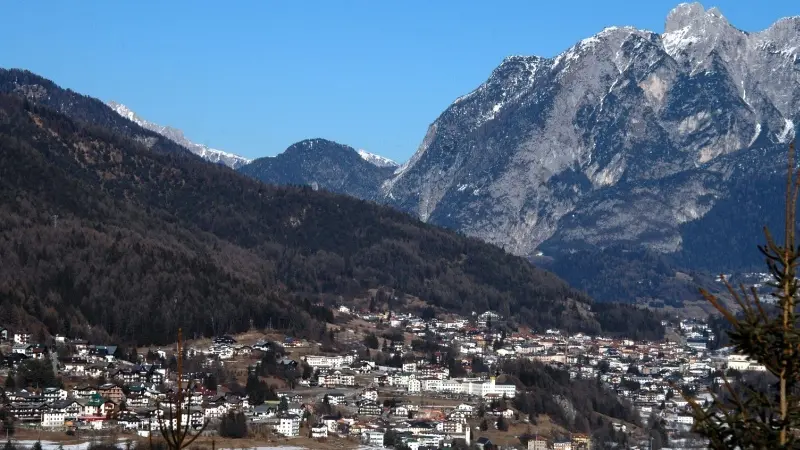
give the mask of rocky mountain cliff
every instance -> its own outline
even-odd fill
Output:
[[[272,157],[260,158],[238,169],[242,173],[270,184],[283,185],[309,185],[313,187],[366,199],[376,200],[381,185],[393,172],[397,166],[393,161],[364,151],[357,151],[351,147],[323,139],[310,139],[295,143],[282,153]]]
[[[144,119],[139,116],[133,111],[124,105],[110,100],[107,105],[121,116],[131,121],[144,128],[155,132],[169,139],[186,148],[195,154],[211,162],[223,164],[234,169],[236,169],[250,162],[247,158],[220,150],[211,148],[205,145],[196,143],[186,138],[181,130],[169,126],[165,126],[154,123]]]
[[[691,245],[714,240],[709,224],[719,226],[739,212],[738,202],[754,200],[754,186],[765,186],[781,175],[782,155],[800,117],[800,16],[782,19],[761,32],[747,33],[732,26],[716,8],[706,10],[699,4],[681,4],[668,14],[664,34],[627,27],[612,27],[581,41],[557,57],[517,56],[506,58],[483,85],[457,100],[432,124],[416,154],[382,185],[383,200],[433,223],[457,229],[521,255],[635,244],[657,252],[675,255],[677,261],[696,263],[698,250]],[[757,264],[758,229],[744,222],[724,227],[751,247]],[[722,257],[703,257],[703,266],[714,270],[744,262]],[[756,214],[747,220],[762,222],[773,220]]]

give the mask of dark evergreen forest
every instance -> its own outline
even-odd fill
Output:
[[[542,266],[558,274],[571,285],[588,293],[599,302],[634,302],[638,300],[658,299],[664,304],[680,308],[687,299],[695,300],[699,298],[698,288],[702,287],[714,292],[720,288],[709,272],[688,268],[676,261],[676,256],[659,253],[634,245],[626,246],[618,245],[606,248],[587,248],[572,254],[561,254],[549,261],[544,261]]]
[[[599,378],[583,378],[571,379],[567,371],[559,369],[536,362],[521,360],[503,362],[502,372],[519,387],[526,389],[514,398],[513,404],[522,414],[527,414],[534,424],[538,415],[548,415],[552,420],[568,429],[584,433],[591,433],[608,428],[612,418],[632,423],[639,423],[640,421],[633,406],[602,385]]]

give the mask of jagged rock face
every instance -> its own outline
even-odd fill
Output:
[[[713,265],[694,263],[707,258],[700,254],[709,248],[711,240],[720,240],[719,225],[708,225],[718,221],[721,213],[730,223],[724,233],[724,242],[742,241],[744,249],[753,250],[759,241],[759,235],[762,225],[777,225],[782,213],[780,190],[784,188],[786,145],[773,145],[768,147],[747,149],[719,157],[705,164],[660,178],[623,183],[588,193],[577,202],[574,212],[561,218],[557,232],[538,247],[546,253],[580,250],[587,246],[603,247],[614,244],[645,244],[652,250],[680,255],[686,265],[710,269]],[[732,258],[732,249],[721,252],[734,267],[751,262],[760,262],[756,257]],[[744,212],[747,203],[750,207],[760,205],[757,211]],[[685,245],[684,239],[690,239],[691,245]]]
[[[322,139],[309,139],[294,144],[278,156],[260,158],[238,169],[239,172],[267,183],[279,185],[307,185],[364,199],[376,199],[381,183],[393,172],[394,167],[390,165],[381,167],[369,161],[357,151],[351,147]]]
[[[729,177],[715,161],[728,155],[734,159],[745,150],[785,143],[792,137],[800,108],[800,17],[786,18],[760,33],[746,33],[731,26],[717,9],[704,10],[700,4],[681,4],[669,14],[663,34],[629,28],[610,28],[582,41],[555,58],[508,57],[477,90],[456,100],[430,127],[417,153],[381,186],[387,201],[433,223],[451,227],[501,246],[516,254],[531,255],[545,241],[549,247],[592,245],[599,246],[635,242],[663,252],[678,252],[682,249],[681,225],[704,217],[725,194],[723,184],[708,181]]]

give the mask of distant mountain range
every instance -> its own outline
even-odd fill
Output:
[[[159,125],[142,118],[125,105],[110,100],[107,105],[121,116],[144,128],[155,132],[175,142],[201,157],[211,162],[223,164],[233,169],[238,169],[254,161],[244,157],[196,143],[186,138],[181,130],[168,126]],[[353,151],[365,161],[378,168],[395,168],[399,166],[396,162],[388,158],[360,149],[356,151],[347,146],[346,148]],[[259,163],[245,172],[254,174],[263,169],[258,168],[275,159],[268,158],[261,158]],[[281,184],[289,183],[291,181],[279,180],[280,177],[269,179],[270,182]],[[307,181],[312,176],[307,172],[308,177],[301,179]],[[302,184],[300,177],[292,180]],[[293,149],[297,146],[292,146],[289,150]]]
[[[234,169],[236,169],[250,162],[249,159],[230,153],[220,150],[210,148],[205,145],[195,143],[186,138],[181,130],[167,126],[160,125],[146,120],[140,117],[133,111],[124,105],[110,100],[107,105],[120,115],[144,128],[155,132],[175,142],[201,157],[211,162],[223,164]]]
[[[786,148],[800,119],[800,16],[783,18],[761,32],[747,33],[732,26],[719,10],[695,3],[679,5],[668,14],[663,34],[629,27],[610,27],[573,45],[556,57],[514,56],[504,59],[481,86],[456,100],[431,124],[417,152],[400,167],[387,159],[320,138],[298,142],[274,157],[225,162],[242,173],[270,184],[306,185],[392,206],[420,218],[496,245],[552,269],[573,284],[604,300],[666,299],[676,302],[693,295],[699,283],[714,282],[708,273],[752,272],[762,266],[755,245],[761,242],[761,227],[766,224],[777,230],[782,226],[780,202]],[[0,91],[17,94],[78,119],[137,140],[155,152],[197,153],[196,145],[142,120],[131,122],[93,99],[68,91],[57,91],[52,83],[22,71],[0,71]],[[625,279],[624,290],[613,283]]]
[[[794,137],[800,114],[800,16],[783,18],[762,32],[748,33],[733,27],[717,9],[695,4],[681,4],[668,14],[663,34],[629,27],[611,27],[581,41],[554,58],[514,56],[505,59],[480,87],[458,99],[433,122],[416,153],[374,189],[375,178],[347,177],[346,166],[336,166],[331,180],[356,179],[353,186],[328,185],[324,165],[291,182],[318,183],[321,187],[391,205],[433,224],[445,226],[497,245],[517,255],[548,257],[538,259],[572,282],[605,299],[631,299],[662,295],[652,286],[681,284],[687,287],[681,295],[697,292],[695,271],[727,272],[752,270],[762,264],[755,246],[761,242],[761,225],[780,226],[780,191],[787,143]],[[617,259],[622,249],[650,264],[658,262],[660,282],[642,282],[652,269],[614,274],[613,269],[573,271],[571,262],[591,254],[598,265]],[[631,288],[622,292],[597,286],[615,277],[631,280]],[[264,181],[281,182],[279,176],[242,170]],[[354,163],[353,172],[363,170]]]

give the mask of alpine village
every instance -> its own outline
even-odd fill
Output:
[[[122,103],[97,100],[25,69],[0,69],[0,425],[5,450],[429,449],[532,450],[800,449],[800,337],[796,303],[799,248],[794,239],[798,182],[794,138],[800,119],[800,15],[782,18],[761,31],[738,30],[719,10],[693,2],[670,10],[662,33],[630,27],[609,27],[552,57],[509,56],[474,90],[454,100],[429,127],[418,150],[404,163],[322,138],[301,140],[275,156],[251,159],[190,141],[180,130],[144,119]]]

